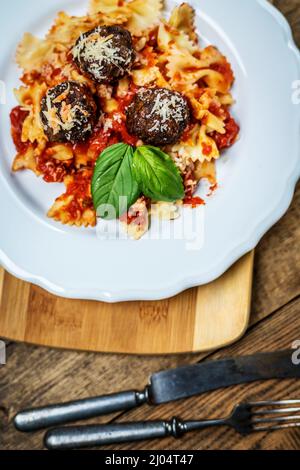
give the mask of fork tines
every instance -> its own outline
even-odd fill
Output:
[[[251,422],[253,431],[271,431],[279,429],[288,428],[300,427],[300,400],[284,400],[280,401],[270,401],[250,402],[251,412],[252,417]],[[257,418],[256,416],[262,416]],[[274,416],[267,416],[272,415]]]

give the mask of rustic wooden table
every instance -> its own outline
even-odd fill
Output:
[[[294,200],[288,213],[261,241],[256,251],[251,323],[246,336],[236,344],[216,352],[198,355],[186,355],[166,357],[141,357],[59,351],[13,343],[9,343],[7,349],[7,366],[0,368],[0,449],[42,449],[42,433],[23,435],[14,430],[11,420],[16,411],[25,407],[74,399],[133,388],[143,388],[152,372],[165,368],[233,355],[280,349],[290,348],[293,342],[300,339],[300,185],[298,185]],[[189,419],[227,415],[234,402],[246,399],[277,399],[300,398],[299,380],[277,381],[233,387],[157,408],[143,407],[134,411],[117,414],[95,421],[99,422],[170,418],[174,415]],[[138,449],[198,450],[203,449],[300,449],[300,430],[280,431],[268,434],[260,433],[242,438],[233,431],[219,428],[188,435],[180,440],[170,439],[108,447],[115,450]],[[298,46],[300,46],[300,0],[274,0],[273,2],[287,17],[293,29]]]

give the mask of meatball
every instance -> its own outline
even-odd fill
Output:
[[[126,112],[126,123],[129,133],[136,135],[145,143],[157,146],[172,144],[176,143],[180,138],[190,119],[190,113],[187,101],[180,93],[171,91],[163,88],[151,88],[147,89],[143,88],[136,95]]]
[[[41,102],[41,110],[40,115],[44,130],[50,142],[68,142],[75,143],[84,141],[90,136],[97,119],[97,106],[91,93],[87,87],[76,82],[64,82],[48,90]]]
[[[113,26],[100,26],[81,35],[78,39],[72,51],[74,61],[80,70],[98,83],[109,83],[121,78],[130,70],[136,57],[130,32],[122,27],[117,25]]]

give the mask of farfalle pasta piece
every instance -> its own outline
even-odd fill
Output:
[[[194,169],[194,174],[197,180],[199,181],[202,179],[207,179],[212,186],[216,183],[216,165],[215,160],[210,160],[212,161],[208,161],[200,162],[201,161],[196,162]]]
[[[131,15],[125,27],[135,36],[142,36],[143,32],[158,24],[163,5],[163,0],[151,0],[151,2],[146,2],[143,0],[133,0],[127,4],[128,8],[130,9]]]
[[[120,12],[112,13],[108,15],[104,13],[100,12],[93,15],[89,15],[80,17],[75,16],[71,16],[64,12],[60,12],[57,17],[53,26],[50,30],[46,37],[46,40],[52,43],[57,44],[61,47],[66,47],[68,50],[72,44],[73,45],[80,35],[98,26],[105,25],[121,24],[126,22],[128,19],[128,15]]]
[[[194,84],[201,80],[209,87],[221,93],[228,93],[231,87],[233,80],[233,75],[230,67],[225,57],[221,55],[217,49],[211,46],[203,50],[201,54],[201,58],[199,59],[186,51],[181,50],[173,45],[167,58],[167,74],[172,82],[185,84],[187,89]],[[225,71],[227,73],[221,73]]]
[[[29,87],[21,87],[17,90],[15,90],[15,95],[19,102],[21,106],[30,112],[24,121],[23,125],[21,138],[23,143],[28,141],[32,143],[37,142],[40,144],[46,142],[47,140],[42,127],[40,117],[40,112],[41,108],[40,105],[42,97],[45,95],[47,88],[46,84],[36,84]]]
[[[104,13],[108,15],[112,14],[117,15],[123,14],[124,15],[130,16],[130,11],[128,7],[127,6],[125,1],[115,0],[90,0],[89,3],[89,14],[93,15],[100,12]]]
[[[64,182],[67,189],[65,193],[56,199],[53,205],[48,212],[48,217],[49,217],[64,224],[87,227],[96,225],[96,214],[93,205],[90,188],[91,170],[86,169],[81,171],[76,174],[65,177]]]
[[[174,8],[169,19],[169,23],[173,28],[186,34],[193,42],[198,43],[198,38],[195,29],[195,11],[188,3],[184,3],[179,6]]]
[[[39,175],[39,172],[37,171],[37,167],[34,147],[31,144],[26,150],[26,151],[22,153],[18,153],[15,157],[13,162],[12,169],[15,172],[27,169],[32,171],[37,175]]]
[[[30,33],[25,33],[22,40],[17,49],[16,57],[16,61],[19,66],[26,72],[34,70],[38,72],[41,72],[43,64],[47,61],[48,56],[52,53],[53,47],[48,41],[40,39],[34,36]]]
[[[173,28],[167,23],[162,21],[159,26],[158,31],[157,42],[158,40],[158,46],[161,51],[168,52],[172,45],[176,45],[178,49],[182,50],[186,50],[193,54],[198,50],[198,46],[189,39],[188,35],[181,31],[179,31]]]
[[[67,146],[63,144],[54,144],[48,151],[50,157],[54,159],[62,162],[71,160],[74,158],[74,154],[72,149],[71,146]],[[52,153],[49,153],[50,149]]]
[[[80,72],[78,68],[72,63],[64,65],[62,65],[63,75],[63,79],[66,80],[76,81],[76,82],[80,83],[89,87],[93,93],[97,93],[97,87],[95,83],[92,79],[88,78],[87,76]],[[62,81],[62,77],[60,76],[56,76],[51,82],[50,87],[54,86]]]
[[[65,56],[60,59],[60,55],[69,51],[70,47],[77,39],[79,35],[99,25],[122,24],[128,20],[128,14],[118,12],[114,15],[112,14],[108,16],[103,13],[97,13],[94,15],[80,17],[70,16],[64,12],[60,12],[57,16],[54,24],[46,36],[46,38],[42,40],[27,32],[18,47],[16,58],[18,65],[26,72],[31,72],[35,71],[40,73],[45,63],[55,64],[57,68],[65,65],[66,61]]]
[[[198,120],[205,124],[209,131],[215,131],[221,134],[225,134],[225,124],[224,120],[218,114],[218,116],[209,110],[209,104],[208,106],[199,100],[195,98],[189,94],[189,100],[192,107],[194,117]]]
[[[227,93],[225,94],[220,94],[218,97],[220,104],[226,106],[230,106],[234,104],[235,102],[235,100],[233,98],[231,93]]]
[[[194,162],[201,161],[199,162],[209,161],[213,159],[218,159],[220,155],[218,148],[215,141],[211,137],[207,135],[207,129],[205,125],[201,125],[197,124],[192,131],[190,137],[187,141],[176,144],[172,147],[172,153],[178,156],[179,160],[178,162],[175,162],[179,168],[182,162],[184,167],[188,166],[189,162]]]
[[[201,125],[197,143],[197,146],[200,151],[200,154],[199,159],[201,162],[206,161],[210,161],[213,159],[217,159],[221,156],[220,155],[217,145],[214,139],[207,135],[207,129],[206,125]]]
[[[143,87],[157,81],[161,74],[159,69],[156,65],[152,67],[146,67],[141,69],[133,70],[131,75],[132,75],[133,82],[136,86]]]

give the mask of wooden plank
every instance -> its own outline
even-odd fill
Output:
[[[299,25],[300,21],[300,11],[299,0],[268,0],[275,6],[279,9],[288,20],[292,28],[294,35],[295,40],[299,47],[300,41],[300,29]]]
[[[196,316],[194,328],[195,332],[194,339],[194,351],[208,350],[227,345],[237,340],[245,333],[249,321],[250,307],[252,288],[252,277],[254,252],[251,252],[250,261],[246,256],[233,266],[226,275],[209,284],[202,286],[198,289],[196,305]],[[238,292],[244,291],[246,295],[234,295]],[[240,312],[240,315],[233,315],[232,312]]]
[[[300,182],[297,187],[293,201],[289,210],[285,216],[263,237],[255,253],[254,276],[251,322],[257,319],[263,318],[269,313],[279,308],[283,305],[299,295],[300,291],[300,251],[299,247],[300,233]],[[300,29],[300,20],[299,22],[299,31]]]
[[[35,286],[31,286],[5,274],[3,286],[3,299],[0,311],[0,336],[13,340],[60,348],[136,354],[164,354],[201,351],[219,347],[234,341],[244,333],[248,325],[249,319],[253,263],[253,253],[240,260],[226,273],[219,279],[205,286],[189,290],[170,299],[158,302],[131,302],[112,304],[58,298]]]
[[[2,290],[0,294],[1,301],[0,312],[10,312],[10,314],[6,316],[0,315],[1,321],[0,336],[2,332],[9,331],[11,338],[17,341],[23,341],[25,336],[30,292],[30,285],[10,276],[4,275],[1,272],[2,286]],[[15,322],[14,320],[15,316],[14,315],[17,311],[17,317]],[[4,338],[6,335],[2,334]],[[1,266],[0,271],[2,271]]]

